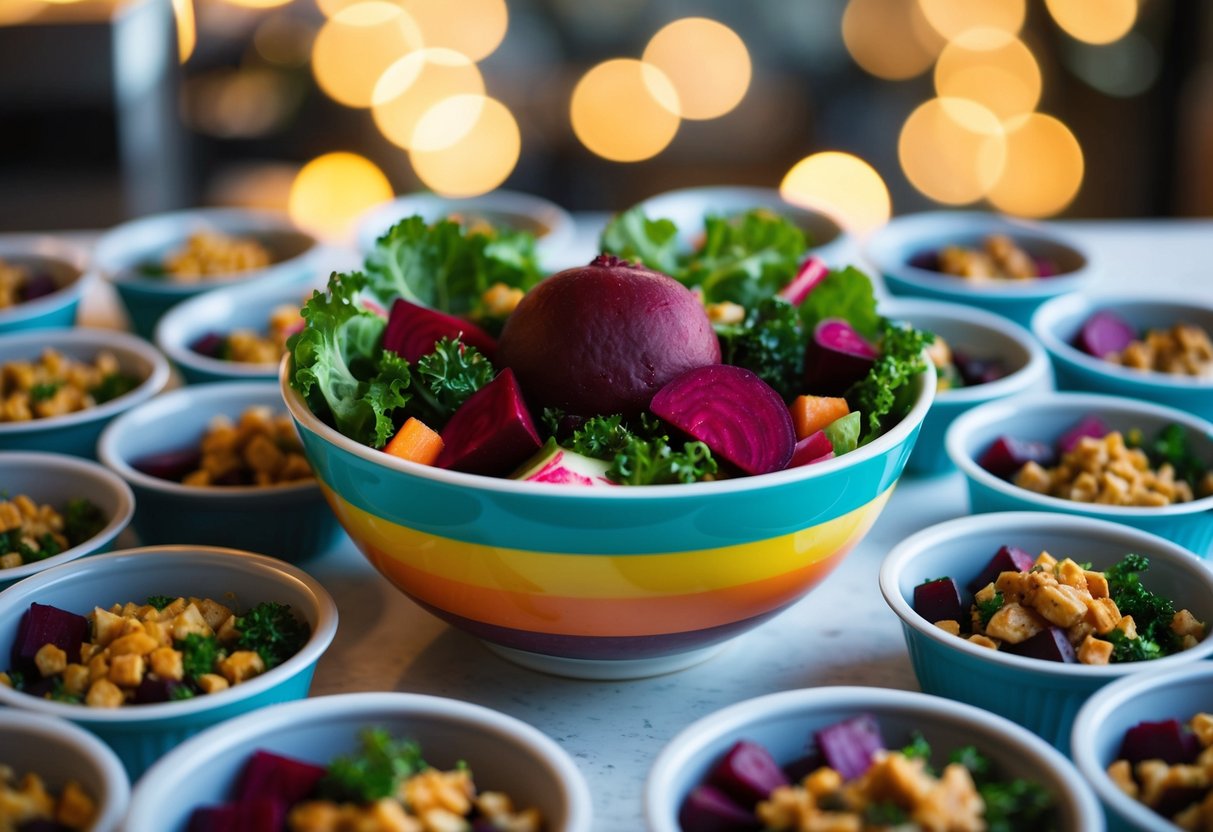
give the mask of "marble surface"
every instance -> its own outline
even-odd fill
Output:
[[[314,695],[370,690],[412,691],[459,698],[492,707],[534,724],[568,750],[589,782],[595,805],[595,832],[643,829],[643,788],[648,769],[662,746],[691,722],[737,701],[772,692],[811,686],[844,684],[916,689],[897,619],[881,599],[875,576],[883,556],[892,546],[920,528],[968,513],[961,477],[953,474],[928,479],[903,479],[869,535],[822,585],[782,615],[737,640],[710,661],[676,674],[643,680],[605,683],[567,680],[520,669],[489,652],[478,641],[446,626],[393,590],[347,542],[303,566],[325,583],[336,599],[341,617],[337,639],[320,663],[312,691]],[[1067,228],[1096,253],[1107,277],[1100,290],[1182,291],[1213,301],[1213,222],[1073,222]],[[121,325],[104,286],[87,300],[84,319],[98,325]],[[586,215],[571,262],[590,259],[600,215]],[[350,263],[349,252],[326,251],[325,269]]]

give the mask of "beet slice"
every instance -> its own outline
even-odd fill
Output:
[[[246,764],[240,779],[236,796],[238,801],[249,801],[261,798],[276,800],[286,806],[290,806],[308,797],[326,772],[325,768],[314,764],[257,749]]]
[[[1002,649],[1009,653],[1037,659],[1066,663],[1076,663],[1078,659],[1065,630],[1052,626],[1017,644],[1003,643]]]
[[[1118,756],[1134,765],[1146,759],[1159,759],[1170,765],[1194,763],[1200,749],[1199,740],[1176,719],[1155,722],[1143,721],[1126,731]]]
[[[824,762],[820,755],[814,752],[798,758],[784,765],[783,770],[785,776],[790,783],[800,783],[805,777],[823,766]]]
[[[150,476],[179,483],[189,473],[199,468],[201,463],[201,451],[196,448],[184,448],[147,455],[131,461],[131,467]]]
[[[818,323],[808,344],[805,357],[805,381],[808,389],[819,395],[834,396],[843,394],[851,385],[866,376],[879,354],[876,348],[864,338],[844,319],[828,318]]]
[[[707,445],[713,454],[750,476],[784,469],[791,459],[797,442],[792,418],[786,405],[778,393],[751,371],[737,366],[716,364],[692,369],[677,376],[658,391],[649,406],[652,412],[683,432]]]
[[[974,386],[999,380],[1008,374],[1005,362],[997,358],[981,359],[969,356],[953,349],[953,363],[966,386]]]
[[[941,271],[938,253],[933,251],[923,251],[916,254],[909,258],[907,265],[914,268],[937,272]]]
[[[1098,358],[1104,359],[1110,354],[1122,352],[1136,337],[1136,332],[1130,323],[1111,310],[1103,310],[1093,314],[1084,322],[1077,337],[1076,345],[1080,350]]]
[[[215,332],[208,332],[190,344],[190,349],[196,353],[208,357],[218,359],[225,347],[226,343],[226,338],[222,334]]]
[[[1193,804],[1201,801],[1209,792],[1208,787],[1169,787],[1164,790],[1153,807],[1154,811],[1164,817],[1171,819],[1178,814]]]
[[[54,293],[58,288],[55,280],[51,275],[44,272],[37,272],[30,276],[23,288],[21,297],[23,302],[31,301]]]
[[[996,439],[976,461],[981,467],[995,476],[1005,479],[1010,477],[1029,461],[1034,461],[1042,465],[1049,465],[1054,457],[1053,449],[1045,443],[1003,436]]]
[[[1088,437],[1099,439],[1107,435],[1110,431],[1110,427],[1097,416],[1091,415],[1084,418],[1074,426],[1068,430],[1057,440],[1056,447],[1057,456],[1061,456],[1074,450],[1082,439]]]
[[[285,827],[288,809],[284,804],[272,799],[257,798],[195,809],[190,818],[187,832],[280,832]]]
[[[184,683],[170,679],[153,678],[149,675],[144,677],[134,693],[133,700],[134,704],[151,704],[172,701],[175,693],[178,689],[184,687]]]
[[[815,742],[827,765],[839,773],[845,782],[862,776],[871,765],[875,754],[886,748],[879,726],[874,716],[866,713],[830,726],[815,733]]]
[[[977,575],[965,586],[970,595],[977,592],[988,584],[994,582],[1001,573],[1007,571],[1013,571],[1022,572],[1031,570],[1035,564],[1035,557],[1026,551],[1014,546],[1002,546]]]
[[[964,621],[966,617],[962,605],[959,590],[954,580],[950,576],[923,583],[915,587],[913,605],[916,612],[926,620],[932,623],[945,620]]]
[[[444,446],[435,463],[437,467],[492,476],[504,476],[519,466],[540,449],[542,445],[512,370],[505,368],[491,381],[466,400],[452,416],[441,433]]]
[[[752,807],[758,802],[767,798],[774,789],[789,783],[783,772],[764,746],[748,740],[742,740],[735,743],[716,764],[708,774],[707,783],[720,789],[743,806]]]
[[[19,669],[31,667],[37,651],[48,643],[53,644],[66,652],[71,663],[79,661],[79,652],[81,644],[88,639],[89,625],[86,617],[48,605],[32,603],[20,621],[12,651],[12,661]]]
[[[792,280],[777,293],[781,297],[795,306],[800,306],[811,292],[829,273],[829,269],[823,261],[814,257],[809,257],[803,263]]]
[[[435,345],[443,338],[460,339],[464,344],[474,347],[492,361],[496,351],[497,344],[495,339],[482,329],[468,321],[397,298],[391,309],[383,339],[383,348],[397,353],[411,363],[434,351]]]
[[[823,461],[834,458],[834,451],[832,443],[823,430],[819,430],[796,443],[792,456],[787,466],[791,468]]]
[[[1033,261],[1036,267],[1037,275],[1038,278],[1046,278],[1058,276],[1062,272],[1055,262],[1048,258],[1033,256]]]
[[[762,829],[761,825],[754,813],[739,805],[726,794],[712,785],[705,784],[696,787],[690,792],[680,808],[679,815],[679,827],[686,832],[739,832]]]

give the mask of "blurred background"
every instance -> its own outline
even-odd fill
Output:
[[[898,213],[942,206],[976,205],[1027,217],[1213,216],[1213,3],[1178,0],[319,0],[0,0],[0,230],[99,228],[148,212],[204,204],[255,205],[289,210],[300,223],[333,239],[347,234],[352,217],[395,194],[421,190],[468,196],[503,187],[544,195],[572,210],[618,210],[660,191],[697,184],[779,186],[796,201],[827,207],[861,232]]]

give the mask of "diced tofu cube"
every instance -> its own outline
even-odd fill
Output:
[[[1205,633],[1205,627],[1188,609],[1183,609],[1175,613],[1170,626],[1172,631],[1181,636],[1186,636],[1190,635],[1199,640],[1203,638]]]
[[[1138,637],[1134,618],[1131,616],[1123,616],[1117,624],[1116,628],[1122,631],[1127,638],[1134,639]]]
[[[50,677],[63,672],[67,666],[67,655],[64,650],[51,643],[47,643],[38,650],[34,657],[35,665],[43,677]]]
[[[1077,649],[1077,657],[1080,663],[1091,665],[1105,665],[1109,663],[1113,649],[1112,642],[1096,638],[1089,634]]]
[[[181,681],[184,675],[183,666],[183,656],[181,652],[166,646],[162,646],[151,652],[148,658],[151,672],[161,679]]]
[[[91,680],[88,667],[81,664],[73,663],[67,665],[62,674],[64,690],[68,693],[82,696],[86,691]]]
[[[1102,598],[1109,597],[1109,589],[1107,580],[1103,573],[1089,570],[1084,573],[1088,593],[1094,598]]]
[[[219,692],[228,689],[230,686],[226,678],[217,674],[203,674],[197,678],[197,683],[199,687],[204,693],[209,694]]]
[[[1133,777],[1131,766],[1128,760],[1121,759],[1112,763],[1107,770],[1109,777],[1120,790],[1130,797],[1137,798],[1138,786]]]
[[[1007,603],[1019,603],[1027,593],[1028,589],[1024,573],[1012,571],[1005,571],[1000,573],[994,584],[997,591],[1002,593]]]
[[[96,803],[76,781],[68,781],[61,794],[55,813],[55,820],[59,823],[74,829],[84,829],[91,828],[97,811]]]
[[[236,626],[236,615],[229,615],[220,626],[216,634],[220,642],[224,644],[230,644],[235,641],[240,637],[240,633]]]
[[[109,681],[121,687],[133,688],[138,686],[142,681],[145,670],[145,662],[142,655],[132,654],[124,654],[113,657],[110,664]]]
[[[122,616],[96,607],[93,613],[93,639],[94,643],[104,647],[116,638],[122,634],[125,621]]]
[[[261,657],[256,651],[236,651],[218,662],[218,669],[231,685],[239,684],[265,671],[265,664]]]
[[[942,620],[940,621],[934,622],[934,625],[944,631],[957,636],[960,634],[960,626],[958,621],[952,620]]]
[[[109,672],[109,656],[107,651],[94,655],[87,664],[89,672],[89,679],[90,685],[100,679],[107,679]]]
[[[1070,585],[1060,584],[1056,586],[1045,586],[1033,593],[1030,599],[1031,605],[1044,619],[1057,626],[1067,628],[1081,621],[1086,616],[1087,608],[1077,589]]]
[[[1069,586],[1081,591],[1087,590],[1087,583],[1084,570],[1072,559],[1068,558],[1058,562],[1054,570],[1059,582],[1064,585]]]
[[[1051,571],[1055,568],[1058,563],[1057,559],[1048,552],[1043,550],[1037,557],[1034,562],[1034,565],[1042,567],[1046,570]]]
[[[998,591],[994,583],[991,582],[976,592],[974,596],[975,603],[986,603],[994,599]]]
[[[998,643],[987,636],[979,634],[973,634],[967,640],[973,644],[990,649],[998,649]]]
[[[123,623],[122,631],[120,637],[136,633],[145,633],[146,631],[143,622],[136,618],[126,618]]]
[[[1122,617],[1114,601],[1110,598],[1093,598],[1088,604],[1087,620],[1098,635],[1104,635],[1116,627]]]
[[[160,646],[157,640],[143,631],[138,631],[115,639],[109,646],[111,659],[126,655],[145,656]]]
[[[1014,644],[1024,641],[1045,629],[1047,625],[1043,619],[1033,611],[1017,603],[1007,603],[990,618],[985,631],[990,637]]]
[[[171,624],[162,622],[158,620],[152,621],[145,621],[144,625],[147,635],[154,639],[159,646],[171,646],[172,642],[172,633]]]
[[[107,679],[98,679],[91,684],[85,699],[86,704],[90,707],[109,708],[116,708],[121,706],[125,700],[125,696],[120,688]]]
[[[178,641],[184,640],[188,634],[194,633],[204,636],[212,635],[212,631],[206,622],[197,606],[190,603],[173,621],[172,628],[173,640]]]
[[[1202,747],[1207,748],[1213,747],[1213,714],[1202,712],[1194,716],[1190,722],[1190,727],[1201,743]]]
[[[206,624],[214,631],[218,630],[223,623],[232,616],[232,611],[224,605],[210,599],[203,599],[196,604]]]

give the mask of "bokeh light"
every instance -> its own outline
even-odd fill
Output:
[[[350,107],[370,107],[373,101],[376,83],[391,65],[405,55],[421,47],[421,36],[416,24],[408,14],[398,6],[382,0],[369,0],[345,8],[326,21],[318,33],[313,46],[313,73],[321,89],[336,101]]]
[[[1073,200],[1082,184],[1084,173],[1084,158],[1080,144],[1067,126],[1054,117],[1033,112],[1015,119],[1007,125],[1005,166],[1002,175],[989,191],[988,198],[995,207],[1008,213],[1028,217],[1046,217],[1059,213]]]
[[[465,55],[473,61],[481,61],[495,51],[505,36],[508,26],[508,12],[506,0],[396,0],[414,20],[420,29],[425,46],[451,49]]]
[[[512,172],[520,156],[521,140],[518,125],[510,111],[500,101],[482,96],[458,95],[447,99],[430,109],[422,118],[416,129],[416,142],[409,154],[415,173],[427,187],[445,196],[462,197],[479,195],[497,188]],[[454,142],[447,141],[452,132],[451,125],[459,125],[459,136]]]
[[[937,96],[969,99],[985,107],[1003,120],[1032,111],[1039,100],[1041,92],[1041,71],[1032,53],[1022,41],[1002,30],[987,28],[969,30],[949,43],[940,54],[934,74]]]
[[[325,16],[330,18],[338,14],[345,9],[360,2],[365,2],[365,0],[315,0],[316,5]]]
[[[393,191],[387,178],[373,162],[357,154],[346,152],[336,152],[323,155],[309,162],[300,170],[291,187],[288,204],[289,213],[297,224],[324,239],[342,241],[349,240],[355,219],[370,208],[392,198]]]
[[[230,5],[254,9],[264,9],[273,8],[285,5],[293,1],[291,0],[224,0]]]
[[[44,4],[39,0],[5,0],[0,3],[0,26],[20,24],[32,18],[44,9]]]
[[[891,80],[903,80],[917,76],[929,69],[946,41],[926,22],[918,3],[905,0],[850,0],[842,17],[842,33],[845,45],[852,58],[867,72],[878,77]]]
[[[985,196],[1003,173],[1006,155],[1006,137],[999,118],[987,108],[966,99],[934,98],[919,106],[906,121],[899,136],[898,153],[903,170],[914,187],[933,200],[952,206],[973,203]]]
[[[635,59],[613,59],[596,65],[581,78],[572,93],[570,113],[573,129],[579,140],[593,153],[612,161],[633,162],[651,158],[667,147],[673,139],[680,123],[678,95],[670,79],[656,67]]]
[[[1118,40],[1131,30],[1136,21],[1138,10],[1138,0],[1046,0],[1046,5],[1050,13],[1059,26],[1073,38],[1090,44],[1106,44]]]
[[[891,215],[891,201],[888,189],[878,172],[862,159],[847,153],[828,151],[810,155],[796,164],[785,176],[780,187],[781,196],[790,203],[823,211],[838,220],[845,229],[861,235],[885,224]]]
[[[176,22],[179,63],[185,63],[192,54],[196,46],[197,36],[193,0],[172,0],[172,6]]]
[[[686,119],[699,120],[717,118],[733,110],[743,98],[749,86],[752,71],[749,53],[742,39],[730,28],[716,21],[705,18],[684,18],[666,25],[651,38],[643,54],[643,61],[661,70],[673,85],[677,93],[678,110],[674,113]],[[659,91],[656,96],[659,103],[665,100]]]
[[[1026,13],[1026,0],[918,0],[924,15],[934,29],[950,41],[972,28],[995,28],[1017,35],[1023,25]]]
[[[413,144],[413,135],[422,116],[439,102],[456,95],[484,95],[484,82],[479,69],[467,56],[447,48],[426,48],[409,54],[389,67],[374,87],[372,111],[375,123],[384,136],[399,147],[409,149]],[[459,136],[454,134],[447,143],[455,141]]]
[[[313,27],[298,17],[288,13],[268,15],[254,30],[253,45],[260,57],[269,63],[287,67],[300,67],[308,64],[316,31]]]

